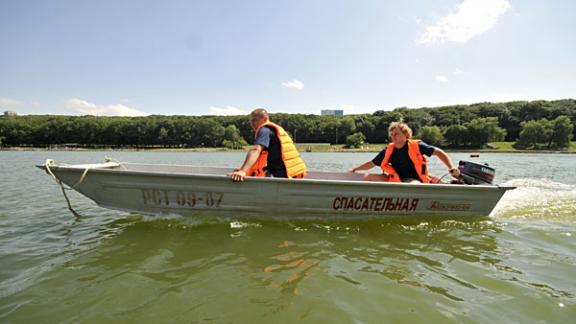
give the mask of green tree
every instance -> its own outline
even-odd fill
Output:
[[[194,134],[192,138],[193,142],[192,146],[211,147],[217,147],[221,145],[225,131],[225,128],[215,120],[211,118],[201,118],[196,121],[194,129]]]
[[[352,148],[359,147],[365,142],[366,138],[363,133],[359,132],[357,132],[353,134],[346,137],[346,144],[348,148]]]
[[[403,111],[404,116],[403,121],[409,125],[412,129],[415,134],[420,134],[420,127],[428,126],[432,125],[434,121],[434,116],[430,115],[426,108],[420,109],[408,109],[404,110],[404,108],[401,108],[397,111]]]
[[[362,132],[367,138],[371,136],[374,136],[375,127],[374,123],[370,120],[370,116],[363,115],[359,115],[354,118],[355,123],[356,127],[356,131]]]
[[[429,144],[437,146],[440,146],[444,144],[444,137],[442,133],[440,128],[437,126],[424,126],[419,129],[421,130],[420,131],[419,136],[421,140]]]
[[[506,135],[506,131],[498,126],[498,122],[497,118],[493,117],[486,118],[478,118],[471,121],[465,124],[467,131],[466,142],[472,147],[481,148],[489,142],[502,141]]]
[[[525,102],[520,108],[519,112],[520,116],[520,120],[525,120],[527,121],[532,120],[543,119],[547,117],[549,111],[547,103],[544,101],[534,101],[530,102]]]
[[[553,130],[551,136],[550,135],[549,147],[561,148],[565,148],[570,145],[570,141],[572,137],[573,125],[570,120],[567,116],[559,116],[552,121],[552,126]]]
[[[225,128],[224,137],[224,138],[222,142],[222,145],[228,148],[234,149],[238,149],[242,148],[247,145],[248,145],[244,138],[243,137],[242,138],[238,129],[235,125],[229,125]]]
[[[319,126],[322,130],[323,136],[323,142],[327,142],[335,144],[342,143],[338,139],[342,136],[339,132],[341,122],[340,117],[326,116],[328,118],[322,118]]]
[[[461,147],[467,145],[467,138],[468,130],[466,126],[460,125],[453,125],[446,128],[444,132],[444,137],[449,147]]]
[[[344,137],[349,135],[356,131],[356,125],[355,120],[351,117],[342,117],[340,121],[339,128],[339,132]]]
[[[162,126],[159,130],[158,135],[158,141],[162,146],[166,146],[169,136],[169,131],[163,127]]]
[[[551,122],[545,119],[541,119],[539,120],[531,120],[527,122],[523,123],[519,138],[514,145],[520,148],[538,148],[539,144],[544,144],[549,143],[550,137],[553,131]]]

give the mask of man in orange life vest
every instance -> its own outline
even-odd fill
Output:
[[[233,181],[240,182],[244,180],[245,176],[251,176],[291,178],[303,178],[306,173],[306,167],[292,140],[285,130],[280,126],[269,121],[269,117],[266,109],[258,108],[253,111],[250,115],[250,122],[251,126],[255,131],[255,141],[254,145],[247,154],[246,158],[242,166],[229,174]]]
[[[365,163],[348,171],[355,172],[361,170],[368,170],[379,165],[383,171],[383,175],[368,174],[365,176],[366,180],[379,181],[422,183],[430,183],[431,178],[428,174],[426,156],[437,156],[446,166],[452,176],[457,177],[460,175],[458,168],[454,167],[449,157],[443,150],[420,141],[412,140],[412,131],[406,123],[398,122],[394,122],[390,124],[388,131],[392,142],[372,160]]]

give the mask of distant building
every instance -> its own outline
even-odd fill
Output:
[[[344,111],[342,110],[331,110],[327,109],[325,110],[321,110],[321,115],[327,115],[342,116],[344,115]]]
[[[17,116],[17,113],[15,111],[11,111],[9,110],[4,112],[4,116]]]

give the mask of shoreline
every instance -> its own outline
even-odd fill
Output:
[[[107,151],[130,152],[201,152],[205,153],[222,152],[246,152],[248,148],[242,149],[233,149],[213,147],[195,148],[55,148],[33,147],[5,147],[0,149],[0,152],[18,152],[41,151],[70,152],[90,152]],[[571,147],[565,150],[523,150],[506,148],[462,149],[442,149],[448,153],[512,153],[525,154],[529,153],[556,154],[576,154],[576,150],[573,144]],[[379,153],[385,146],[385,144],[379,145],[373,144],[366,148],[358,148],[350,149],[332,146],[326,147],[320,147],[308,146],[300,144],[298,146],[301,153]]]

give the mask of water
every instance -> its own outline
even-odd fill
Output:
[[[76,220],[68,210],[58,187],[51,178],[33,166],[49,158],[69,163],[102,161],[106,154],[122,161],[222,166],[238,166],[243,160],[243,153],[74,152],[0,152],[0,322],[87,322],[91,323],[112,322],[292,322],[369,323],[392,322],[573,322],[576,315],[576,156],[557,154],[482,154],[481,159],[497,168],[497,182],[519,186],[516,190],[506,194],[491,219],[471,222],[442,221],[407,224],[381,221],[359,222],[266,222],[262,221],[244,222],[232,219],[155,218],[103,209],[76,193],[71,194],[72,203],[84,217]],[[374,154],[310,153],[303,156],[312,170],[346,170],[371,158]],[[435,160],[430,169],[438,176],[445,172]],[[451,154],[453,160],[468,159],[466,154]]]

